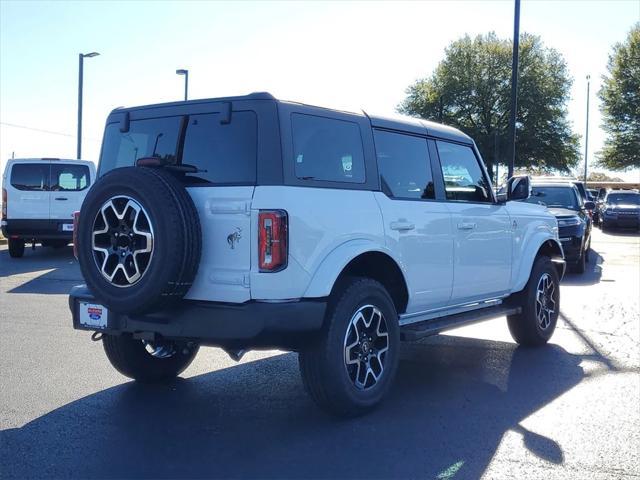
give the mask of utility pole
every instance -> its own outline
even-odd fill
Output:
[[[510,131],[510,141],[508,163],[508,178],[512,177],[514,172],[515,157],[516,151],[516,128],[517,106],[518,63],[519,55],[519,31],[520,9],[520,0],[515,0],[514,25],[512,64],[511,93]]]
[[[587,83],[587,91],[586,114],[586,121],[585,144],[585,150],[584,159],[585,163],[584,168],[584,177],[585,189],[587,185],[588,165],[588,152],[589,118],[589,105],[590,83],[590,75],[586,75]]]

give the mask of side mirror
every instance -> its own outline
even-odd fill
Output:
[[[584,208],[587,210],[594,210],[596,205],[595,204],[593,201],[588,201],[584,202]]]
[[[531,193],[531,181],[529,176],[525,175],[521,176],[515,176],[508,179],[506,192],[507,200],[511,201],[514,200],[524,200],[530,197]]]

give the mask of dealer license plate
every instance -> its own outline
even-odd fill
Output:
[[[79,302],[79,321],[81,325],[93,328],[104,329],[107,327],[108,317],[108,310],[102,305],[83,302]]]

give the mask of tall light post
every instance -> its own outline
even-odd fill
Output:
[[[184,93],[184,100],[187,101],[188,97],[188,79],[189,73],[187,69],[178,69],[177,71],[176,69],[176,74],[185,76]]]
[[[590,83],[590,75],[586,75],[587,85],[587,91],[586,114],[586,120],[585,143],[585,150],[584,159],[585,163],[584,168],[584,175],[585,189],[587,184],[588,164],[588,152],[589,118],[589,105]]]
[[[510,139],[508,163],[508,178],[512,177],[514,173],[514,169],[516,149],[516,130],[517,108],[517,95],[518,73],[519,43],[520,0],[515,0],[514,19],[514,31],[513,40],[512,63],[511,94],[510,129]]]
[[[77,159],[81,158],[82,125],[83,92],[83,62],[84,58],[91,58],[99,55],[99,52],[91,52],[86,54],[80,53],[79,56],[79,72],[78,95],[78,114],[77,137]]]

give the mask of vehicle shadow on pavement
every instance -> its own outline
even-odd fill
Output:
[[[506,431],[521,433],[524,447],[549,464],[561,464],[565,460],[561,444],[522,427],[520,422],[569,390],[588,376],[580,365],[583,358],[555,345],[530,350],[508,343],[440,335],[417,343],[404,345],[397,381],[388,400],[378,409],[365,417],[348,420],[335,419],[319,411],[304,393],[297,369],[297,354],[284,354],[155,387],[128,382],[77,400],[17,428],[0,432],[2,478],[57,477],[82,478],[425,478],[479,478],[486,469]]]
[[[37,246],[36,250],[26,249],[24,257],[20,258],[11,258],[7,249],[0,250],[0,278],[25,275],[25,282],[11,288],[6,293],[53,294],[64,294],[69,292],[72,286],[83,282],[77,261],[73,255],[72,246],[56,249]],[[35,277],[28,274],[36,274],[40,272],[47,272]],[[15,282],[7,283],[7,285],[15,285]]]
[[[602,265],[605,261],[603,257],[591,248],[590,253],[590,260],[586,263],[585,272],[582,274],[572,273],[569,266],[561,282],[561,285],[574,286],[584,286],[597,284],[601,281],[602,273]]]

